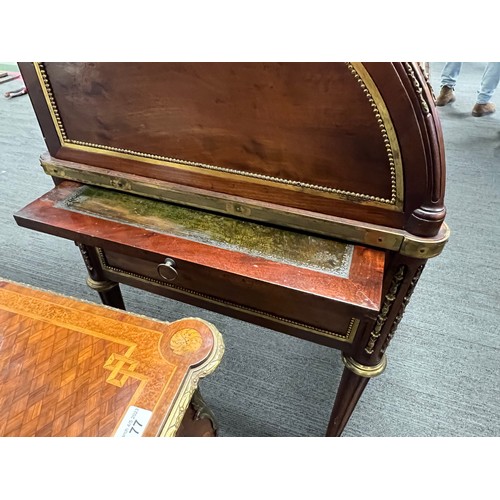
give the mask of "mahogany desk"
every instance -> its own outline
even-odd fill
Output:
[[[209,436],[214,434],[210,413],[197,391],[197,382],[216,368],[223,354],[224,345],[220,334],[214,326],[200,319],[188,318],[170,323],[161,322],[137,315],[89,303],[0,279],[0,436],[133,437],[146,436]]]
[[[119,282],[209,309],[340,350],[345,367],[326,434],[340,436],[369,379],[383,372],[386,365],[385,353],[428,259],[440,254],[450,234],[444,220],[445,164],[443,140],[433,94],[424,74],[417,63],[19,63],[48,149],[41,157],[42,168],[54,179],[55,188],[14,215],[19,225],[73,240],[78,244],[89,273],[88,285],[99,292],[104,303],[124,309]]]

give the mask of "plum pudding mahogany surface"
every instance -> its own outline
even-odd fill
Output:
[[[96,436],[136,437],[141,436],[214,436],[214,428],[209,418],[197,418],[204,411],[197,387],[198,380],[215,370],[222,357],[224,345],[220,334],[214,326],[200,319],[187,318],[167,323],[45,291],[0,279],[0,406],[3,416],[0,422],[0,436]]]
[[[340,436],[368,380],[382,372],[386,363],[385,352],[427,260],[440,254],[450,234],[444,220],[445,159],[440,123],[425,72],[414,63],[46,63],[19,63],[48,149],[40,154],[42,169],[55,180],[55,188],[14,215],[19,225],[76,241],[89,271],[88,285],[100,293],[103,303],[124,309],[118,283],[123,283],[209,309],[340,350],[345,368],[326,434]]]

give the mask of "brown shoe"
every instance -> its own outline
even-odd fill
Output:
[[[476,117],[479,117],[494,113],[495,111],[495,106],[493,103],[489,102],[488,103],[482,104],[476,103],[474,106],[472,110],[472,115]]]
[[[444,106],[448,104],[449,103],[454,102],[456,98],[453,91],[453,88],[449,87],[445,85],[441,87],[441,90],[439,95],[436,100],[436,105],[439,106]]]

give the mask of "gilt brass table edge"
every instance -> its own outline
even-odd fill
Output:
[[[203,319],[204,323],[208,326],[213,335],[214,342],[212,350],[207,359],[199,365],[190,369],[187,375],[178,391],[172,406],[165,421],[161,424],[160,429],[156,435],[160,437],[171,437],[175,436],[180,426],[185,413],[198,386],[199,380],[214,372],[219,365],[223,357],[225,351],[225,347],[222,335],[216,327]]]
[[[41,155],[40,162],[46,174],[63,179],[109,189],[166,202],[177,203],[194,208],[202,209],[244,218],[255,221],[269,223],[298,230],[303,230],[316,234],[343,240],[401,253],[406,256],[418,258],[431,258],[440,254],[449,236],[449,230],[444,222],[438,237],[420,238],[405,231],[378,225],[358,222],[352,224],[347,221],[335,220],[332,215],[327,219],[321,219],[317,216],[300,213],[289,213],[267,205],[263,207],[249,201],[237,202],[212,195],[193,192],[188,193],[170,186],[167,190],[159,182],[149,183],[145,180],[135,180],[130,176],[125,179],[111,177],[98,171],[98,166],[86,171],[72,167],[50,157],[46,160],[46,155]]]
[[[348,343],[352,343],[355,337],[360,321],[359,319],[352,317],[344,335],[340,333],[317,328],[311,326],[300,322],[281,317],[262,311],[238,304],[203,293],[177,286],[171,283],[164,282],[142,275],[111,266],[107,262],[103,249],[96,247],[98,257],[101,267],[105,270],[124,277],[135,279],[147,284],[153,284],[174,290],[179,293],[193,297],[200,298],[207,302],[218,304],[233,310],[242,311],[251,315],[270,319],[275,322],[287,326],[291,326],[299,329],[305,332]]]
[[[212,175],[225,177],[229,176],[239,181],[249,179],[259,184],[276,186],[298,192],[305,192],[328,198],[354,201],[361,204],[401,212],[403,205],[403,185],[402,166],[397,138],[384,101],[373,81],[361,63],[346,63],[348,69],[362,88],[378,122],[381,136],[387,151],[387,157],[390,170],[391,190],[391,199],[336,188],[313,184],[244,171],[146,153],[70,139],[67,134],[63,124],[46,70],[43,62],[33,62],[34,67],[61,146],[66,148],[100,154],[117,158],[136,160],[147,163],[166,166],[173,168],[201,173],[208,171]]]

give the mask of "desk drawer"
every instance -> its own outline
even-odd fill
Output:
[[[339,303],[334,307],[331,299],[282,287],[240,275],[219,271],[185,261],[168,257],[148,260],[117,252],[98,249],[101,265],[108,278],[119,282],[123,281],[135,287],[145,283],[157,288],[163,289],[166,295],[217,310],[232,309],[233,313],[241,313],[296,328],[301,328],[305,334],[317,335],[351,343],[359,321],[355,318],[360,314],[354,307]],[[166,259],[172,260],[174,268],[177,272],[175,279],[165,279],[158,271],[158,266],[162,266]]]

